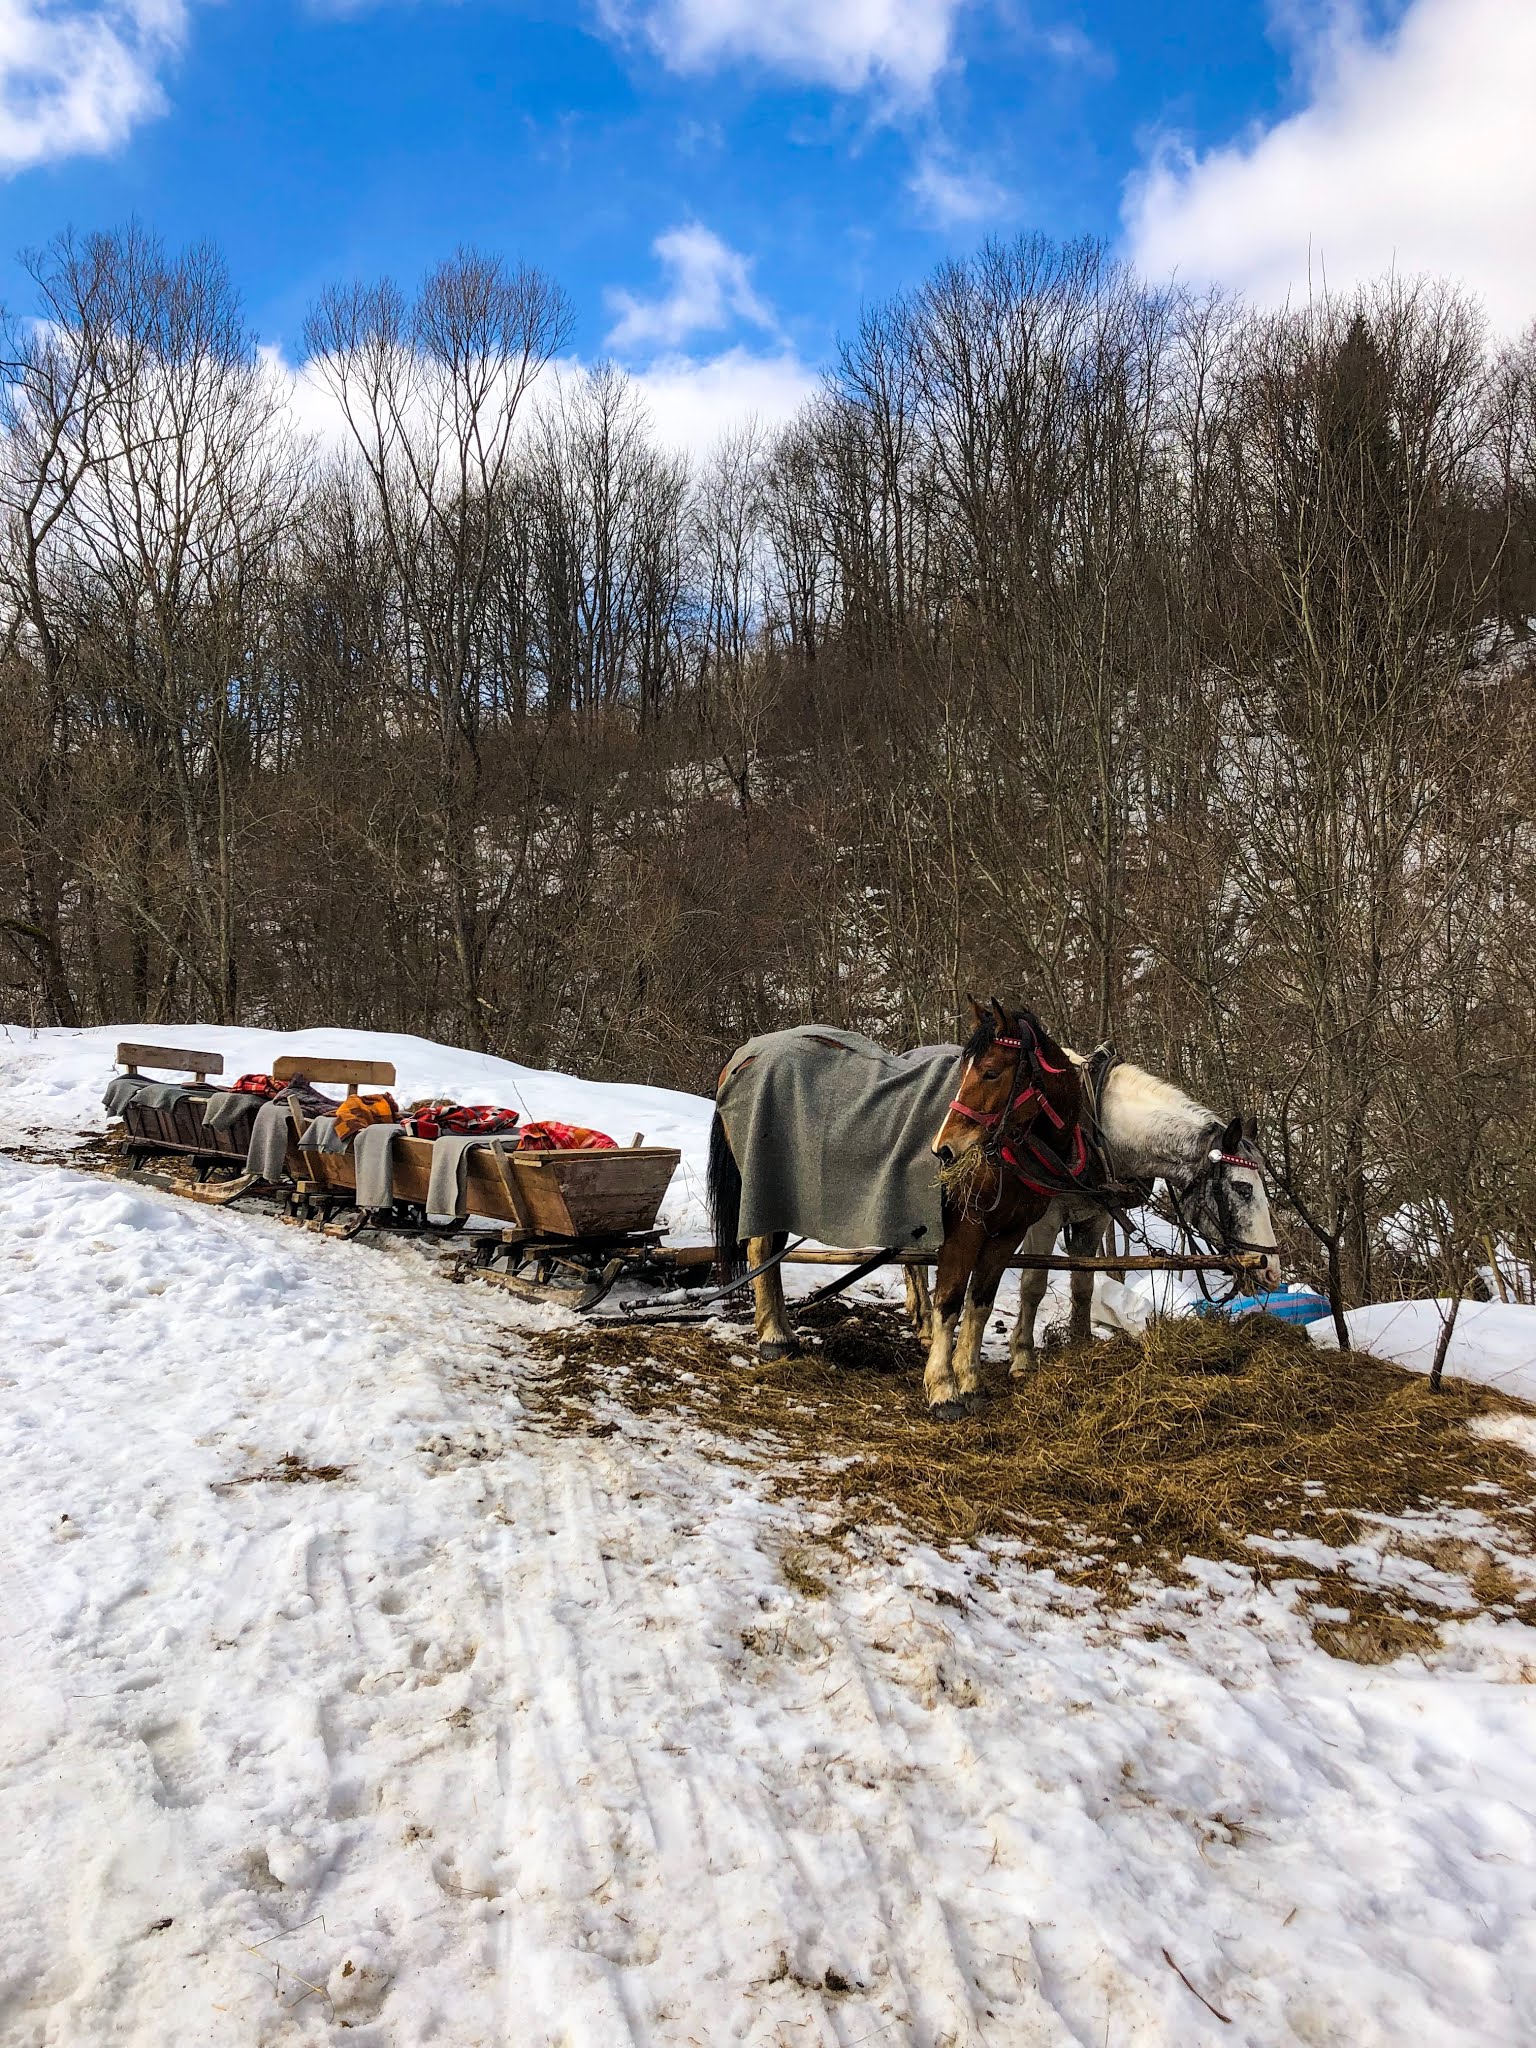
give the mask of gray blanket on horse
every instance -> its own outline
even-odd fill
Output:
[[[717,1103],[743,1183],[740,1228],[743,1239],[788,1230],[836,1247],[895,1247],[925,1238],[936,1245],[942,1236],[941,1198],[931,1149],[957,1085],[960,1056],[958,1047],[924,1047],[896,1056],[860,1035],[814,1025],[759,1036],[737,1050],[720,1088]]]

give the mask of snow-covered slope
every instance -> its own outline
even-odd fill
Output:
[[[1505,1303],[1462,1301],[1446,1358],[1446,1375],[1491,1386],[1516,1397],[1536,1404],[1536,1307]],[[1416,1371],[1430,1372],[1449,1302],[1426,1300],[1377,1303],[1347,1312],[1346,1321],[1353,1344]],[[1336,1348],[1337,1336],[1331,1321],[1309,1324],[1309,1334],[1319,1345]]]
[[[923,2044],[1525,2042],[1536,1983],[1536,1662],[1525,1630],[1483,1624],[1463,1636],[1459,1671],[1359,1670],[1323,1657],[1277,1600],[1215,1573],[1209,1595],[1166,1593],[1155,1615],[1099,1621],[1049,1575],[870,1540],[851,1562],[717,1446],[617,1416],[612,1435],[551,1436],[524,1413],[529,1371],[514,1306],[439,1282],[409,1252],[368,1250],[59,1169],[0,1162],[0,1459],[8,1679],[0,1695],[0,2036],[9,2046],[322,2043],[342,2020],[373,2048],[902,2041]],[[807,1545],[825,1597],[803,1591]]]
[[[946,1558],[873,1530],[841,1546],[756,1466],[688,1426],[612,1412],[578,1435],[541,1421],[528,1331],[546,1316],[474,1287],[448,1288],[412,1247],[350,1245],[63,1168],[0,1163],[0,2039],[7,2048],[280,2048],[348,2039],[365,2048],[665,2048],[740,2043],[757,2048],[1007,2048],[1525,2044],[1536,1983],[1536,1640],[1515,1622],[1458,1626],[1443,1660],[1366,1670],[1326,1658],[1283,1601],[1216,1567],[1116,1618],[997,1551]],[[2,1136],[94,1128],[115,1032],[19,1040],[0,1061]],[[506,1069],[533,1112],[670,1137],[698,1161],[706,1105]],[[403,1087],[497,1098],[495,1062],[369,1036]],[[262,1066],[293,1041],[226,1033],[230,1068]]]

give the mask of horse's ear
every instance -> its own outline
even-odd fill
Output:
[[[1258,1129],[1256,1117],[1250,1114],[1242,1117],[1242,1135],[1247,1142],[1256,1144],[1258,1140]]]
[[[1011,1020],[1000,999],[994,994],[991,999],[992,1008],[997,1026],[1002,1033],[1007,1034],[1011,1027]]]
[[[1242,1116],[1235,1116],[1227,1126],[1220,1141],[1219,1150],[1226,1152],[1236,1152],[1244,1137]]]
[[[967,991],[966,1000],[972,1009],[978,1026],[984,1024],[987,1020],[986,1013],[973,994]]]

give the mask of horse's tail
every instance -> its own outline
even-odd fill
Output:
[[[722,1282],[738,1278],[746,1271],[746,1257],[739,1233],[742,1187],[740,1168],[730,1147],[722,1117],[717,1109],[713,1117],[710,1133],[707,1181],[708,1206],[714,1236],[717,1267]]]

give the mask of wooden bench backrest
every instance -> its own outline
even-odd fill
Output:
[[[190,1072],[201,1082],[210,1074],[222,1074],[224,1065],[222,1056],[216,1053],[186,1048],[176,1048],[124,1041],[117,1046],[116,1060],[132,1075],[142,1066],[177,1072]]]
[[[394,1086],[397,1071],[392,1063],[349,1058],[337,1059],[298,1055],[281,1057],[273,1063],[272,1078],[280,1083],[300,1076],[314,1083],[343,1083],[354,1091],[364,1086],[379,1087]]]

